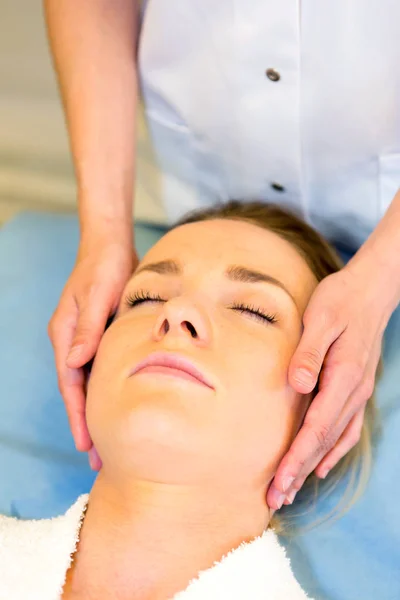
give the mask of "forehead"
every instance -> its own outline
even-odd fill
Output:
[[[185,275],[222,274],[228,266],[235,264],[263,272],[281,281],[290,292],[303,310],[317,282],[307,263],[291,244],[274,233],[247,222],[224,219],[217,219],[183,225],[167,233],[146,255],[140,265],[170,259],[177,260],[183,264]]]

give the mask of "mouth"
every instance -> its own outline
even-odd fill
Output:
[[[155,374],[175,377],[187,380],[214,390],[214,387],[207,378],[193,363],[183,356],[178,354],[157,352],[150,355],[136,365],[130,375],[145,374]]]

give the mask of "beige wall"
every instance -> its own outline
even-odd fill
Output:
[[[75,186],[64,121],[48,50],[44,25],[42,3],[38,0],[1,0],[0,5],[0,223],[22,209],[38,210],[69,211],[76,209]],[[138,218],[159,222],[164,220],[163,211],[154,199],[157,182],[157,172],[143,119],[140,117],[138,140],[138,175],[136,201]]]

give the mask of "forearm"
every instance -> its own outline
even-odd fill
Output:
[[[349,264],[353,268],[359,269],[366,268],[369,272],[369,276],[376,284],[381,286],[382,296],[386,295],[393,309],[399,304],[400,300],[400,189],[392,202],[388,210],[374,231]]]
[[[117,235],[131,241],[137,94],[136,57],[138,18],[138,0],[46,0],[44,1],[51,50],[57,73],[66,116],[77,182],[81,238],[85,240]]]

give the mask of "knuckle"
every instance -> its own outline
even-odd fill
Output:
[[[84,327],[80,327],[76,334],[74,338],[74,346],[80,346],[85,344],[90,337],[92,333],[91,329],[89,327],[85,326]]]
[[[349,390],[353,390],[358,387],[363,379],[365,368],[365,364],[360,361],[351,361],[353,362],[348,362],[345,368],[340,371],[342,371],[341,375],[343,383]]]
[[[301,362],[303,367],[312,369],[314,371],[319,369],[323,361],[323,357],[321,352],[316,348],[309,348],[311,349],[304,350],[302,354],[302,358]]]
[[[54,327],[53,320],[52,318],[48,323],[47,328],[47,332],[48,336],[52,341],[54,331]]]
[[[351,370],[349,374],[349,379],[350,381],[354,386],[359,384],[362,380],[364,373],[365,365],[359,362],[354,362],[351,366]]]
[[[358,394],[353,397],[352,396],[351,403],[354,415],[358,415],[356,414],[365,407],[366,403],[368,400],[365,396],[358,393]]]
[[[321,317],[325,327],[328,329],[333,328],[338,324],[339,319],[338,312],[336,308],[337,307],[329,306],[325,306],[322,312],[322,313]]]
[[[54,333],[55,326],[57,322],[58,318],[58,311],[54,312],[49,321],[47,326],[47,330],[49,335],[53,335]]]
[[[80,304],[86,303],[90,303],[94,299],[102,296],[102,292],[104,288],[104,286],[101,280],[93,279],[95,280],[90,281],[86,287],[82,291],[80,297]]]
[[[50,339],[53,340],[56,336],[57,331],[59,328],[60,324],[62,324],[64,319],[63,318],[62,311],[58,308],[57,308],[48,323],[47,329]]]
[[[325,329],[333,328],[337,325],[339,318],[337,308],[334,306],[329,305],[325,305],[322,307],[318,306],[318,317]],[[304,325],[310,325],[315,318],[315,314],[312,313],[314,312],[306,309],[303,319]],[[323,282],[319,285],[322,286]]]
[[[300,452],[292,446],[289,451],[286,460],[285,468],[289,468],[289,472],[292,473],[295,478],[295,482],[298,478],[298,474],[304,472],[308,464],[309,460],[309,455],[304,452]]]
[[[304,471],[308,463],[308,457],[304,457],[306,456],[300,458],[296,456],[296,460],[297,468],[300,473]]]
[[[310,432],[317,444],[316,455],[318,455],[321,453],[325,454],[332,449],[336,441],[334,433],[331,427],[324,424],[320,424],[316,425],[313,423],[307,423]]]
[[[360,440],[361,436],[361,431],[357,430],[350,433],[348,437],[348,443],[349,449],[352,448],[358,444]]]
[[[362,400],[365,401],[369,399],[370,399],[374,392],[375,386],[375,378],[370,376],[365,378],[360,387],[360,395]]]

